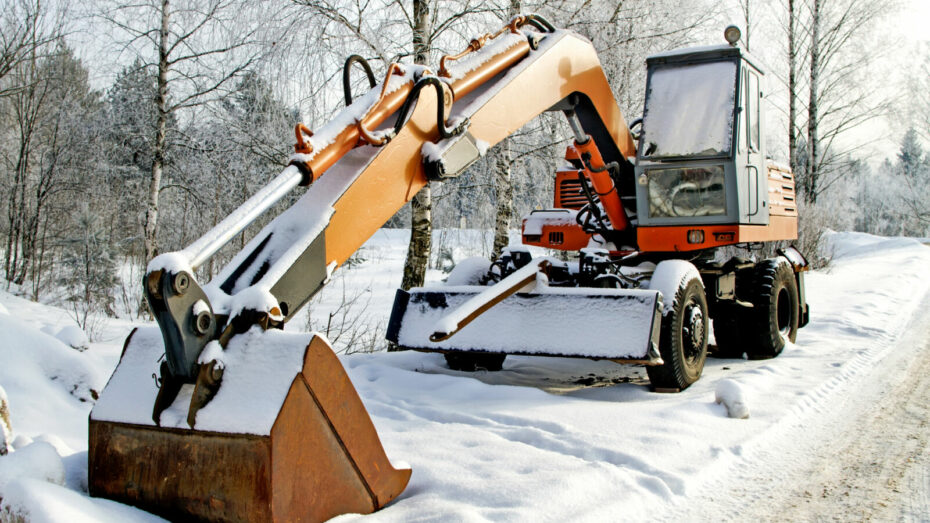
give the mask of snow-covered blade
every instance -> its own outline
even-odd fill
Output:
[[[388,338],[403,348],[430,351],[476,351],[528,355],[581,357],[653,364],[661,363],[657,350],[662,298],[658,291],[584,288],[560,288],[537,284],[533,292],[513,294],[479,316],[449,339],[437,342],[429,341],[436,325],[468,301],[489,288],[480,286],[416,288],[407,293],[399,290],[392,314]]]

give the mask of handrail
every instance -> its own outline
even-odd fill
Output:
[[[493,34],[487,33],[472,39],[466,49],[455,55],[443,55],[440,60],[440,68],[438,74],[441,77],[450,78],[451,74],[448,70],[447,65],[447,61],[455,61],[461,59],[469,54],[477,51],[484,47],[489,40],[492,40],[505,33],[509,29],[513,35],[519,33],[516,23],[517,18],[515,18],[509,23]]]
[[[755,211],[747,213],[747,217],[751,217],[756,215],[760,212],[759,199],[759,190],[760,185],[759,176],[759,171],[757,166],[751,164],[747,164],[747,174],[749,177],[747,181],[747,188],[750,192],[748,196],[747,204],[752,208],[753,201],[754,203]],[[755,176],[756,186],[754,191],[751,189],[753,177],[749,174],[750,170],[755,172]],[[754,198],[752,197],[754,193]]]

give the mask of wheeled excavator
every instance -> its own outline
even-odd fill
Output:
[[[316,130],[297,124],[295,152],[287,168],[213,229],[186,248],[150,260],[142,290],[159,327],[139,327],[127,338],[119,363],[89,417],[89,493],[134,505],[174,520],[243,521],[324,520],[340,514],[375,512],[403,492],[412,470],[392,464],[355,389],[326,339],[322,335],[284,332],[283,327],[353,253],[427,183],[456,177],[493,146],[545,111],[562,112],[573,132],[563,167],[556,171],[553,209],[535,211],[522,220],[523,246],[512,246],[498,259],[451,276],[448,285],[398,291],[387,335],[394,347],[443,353],[453,370],[500,369],[507,354],[579,357],[645,365],[654,390],[682,390],[699,378],[707,352],[711,318],[718,351],[728,356],[775,357],[809,319],[803,284],[807,260],[792,246],[765,260],[723,255],[727,247],[787,242],[798,237],[794,182],[791,172],[766,160],[763,137],[761,69],[727,29],[728,45],[674,51],[648,57],[644,116],[630,128],[622,116],[592,44],[582,36],[555,28],[538,15],[517,16],[497,32],[474,38],[461,54],[443,56],[436,74],[423,66],[392,64],[379,85],[363,57],[351,56],[344,67],[346,108]],[[195,271],[258,217],[299,186],[307,189],[296,203],[269,222],[210,282],[198,283]],[[365,66],[371,90],[352,100],[350,73],[353,63]],[[525,245],[576,253],[575,257],[532,256]]]

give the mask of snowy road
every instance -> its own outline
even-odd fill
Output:
[[[652,394],[642,368],[573,359],[509,357],[500,373],[450,371],[440,355],[409,352],[350,355],[341,359],[371,415],[389,456],[413,466],[411,484],[397,500],[371,517],[343,516],[342,520],[391,521],[600,521],[909,520],[930,521],[930,309],[930,249],[913,240],[841,232],[831,236],[836,255],[829,269],[809,274],[807,290],[813,319],[778,359],[759,361],[709,358],[701,381],[679,394]],[[10,398],[13,429],[21,441],[13,454],[0,458],[0,506],[31,521],[152,521],[152,516],[121,505],[86,496],[86,421],[94,389],[99,390],[117,360],[129,324],[113,323],[107,341],[79,354],[47,335],[68,321],[64,312],[0,293],[0,326],[5,342],[0,344],[0,382]],[[389,311],[391,293],[386,274],[403,264],[402,242],[387,235],[367,246],[379,258],[347,273],[346,284],[387,290],[374,296],[371,309]],[[748,419],[730,419],[724,407],[714,403],[715,387],[725,379],[743,387],[751,414]]]
[[[801,424],[755,459],[734,467],[738,472],[724,481],[707,487],[695,500],[691,514],[701,520],[727,519],[740,520],[821,521],[925,521],[930,520],[930,386],[930,312],[914,318],[907,331],[879,366],[861,383],[836,391],[837,399],[807,424]],[[929,297],[919,308],[930,311]]]
[[[415,472],[409,491],[374,519],[396,520],[442,515],[460,520],[598,520],[622,514],[626,520],[714,521],[863,519],[928,519],[925,424],[930,396],[930,318],[929,249],[913,241],[844,234],[836,236],[836,258],[830,269],[808,277],[813,322],[800,333],[798,342],[773,361],[709,359],[702,380],[681,394],[650,394],[640,369],[603,363],[510,357],[503,372],[468,375],[447,370],[438,356],[393,354],[370,362],[358,359],[349,368],[391,453],[412,463]],[[752,413],[749,420],[727,419],[724,408],[713,403],[715,385],[723,379],[736,380],[745,389]]]

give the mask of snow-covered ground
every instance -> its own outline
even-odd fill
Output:
[[[781,356],[768,362],[709,358],[701,381],[679,394],[651,394],[643,368],[580,360],[509,356],[501,372],[462,373],[448,370],[441,355],[407,352],[342,355],[342,360],[372,416],[389,456],[414,467],[410,485],[396,501],[369,519],[531,520],[656,519],[685,520],[778,518],[784,508],[797,505],[793,492],[818,480],[808,473],[825,468],[835,450],[867,456],[858,439],[875,405],[886,406],[881,383],[906,377],[913,354],[930,361],[923,335],[930,331],[926,310],[930,300],[930,249],[914,240],[838,232],[829,237],[835,258],[828,270],[809,273],[806,286],[813,319]],[[144,521],[157,519],[139,510],[86,496],[87,413],[117,361],[130,323],[108,321],[99,340],[81,353],[58,339],[74,342],[74,332],[58,332],[72,321],[64,311],[0,293],[0,384],[9,400],[13,451],[0,458],[0,519],[15,513],[33,521]],[[398,231],[381,231],[361,250],[361,261],[323,292],[311,317],[315,329],[349,296],[358,297],[352,308],[366,317],[362,334],[386,323],[406,246]],[[899,488],[916,489],[923,502],[886,517],[927,518],[927,473],[906,471]],[[480,240],[458,238],[453,255],[480,254]],[[905,382],[888,390],[895,398],[923,382]],[[893,430],[896,419],[887,414],[876,428]],[[303,317],[289,324],[289,330],[307,327]],[[920,440],[920,419],[909,425]],[[841,491],[842,466],[833,476]],[[727,416],[736,406],[746,418]],[[919,462],[925,445],[910,454]],[[868,474],[868,468],[851,469],[856,474]]]

